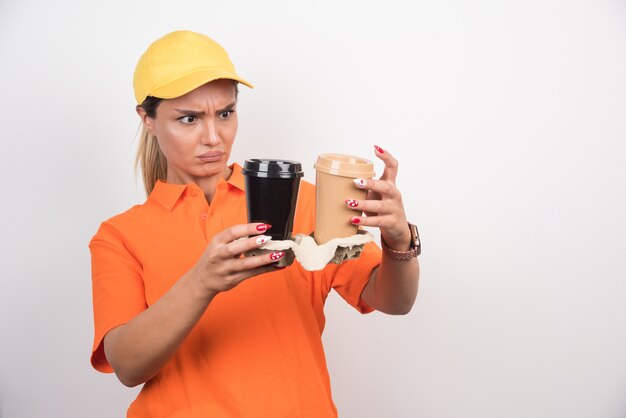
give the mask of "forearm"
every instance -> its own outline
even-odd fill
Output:
[[[379,268],[375,270],[363,295],[365,302],[377,310],[386,313],[400,315],[408,313],[414,304],[417,296],[420,270],[417,257],[409,260],[396,260],[384,253]]]
[[[177,281],[173,287],[154,304],[127,323],[112,330],[105,336],[104,345],[105,353],[108,360],[121,382],[128,386],[135,386],[145,382],[157,374],[174,353],[203,314],[216,293],[208,293],[199,287],[194,280],[193,273],[189,272]]]

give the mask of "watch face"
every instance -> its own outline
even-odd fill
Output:
[[[419,237],[419,233],[416,225],[412,224],[410,224],[412,237],[413,241],[413,244],[415,248],[419,248],[421,245],[420,239]]]

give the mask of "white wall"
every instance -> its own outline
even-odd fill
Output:
[[[3,418],[121,417],[136,392],[89,368],[92,327],[88,242],[101,221],[143,199],[132,169],[138,121],[133,109],[132,72],[137,59],[150,42],[170,30],[186,28],[210,34],[229,50],[241,74],[258,86],[253,92],[243,89],[239,111],[241,126],[234,160],[264,156],[302,160],[311,181],[316,154],[331,151],[373,157],[371,146],[377,144],[397,155],[402,165],[399,182],[410,218],[420,225],[424,243],[420,297],[411,315],[401,318],[374,314],[362,318],[334,296],[328,301],[325,339],[335,396],[342,417],[382,418],[616,418],[626,416],[626,17],[626,3],[620,0],[438,1],[333,1],[293,2],[285,0],[221,2],[195,1],[107,1],[93,2],[2,0],[0,6],[0,123],[2,196],[0,246],[0,393]]]

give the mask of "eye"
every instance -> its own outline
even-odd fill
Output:
[[[193,115],[188,115],[184,116],[177,119],[182,122],[184,124],[190,124],[194,123],[197,119],[197,117]]]
[[[219,118],[222,119],[228,119],[234,111],[234,110],[230,109],[232,110],[226,110],[219,113]]]

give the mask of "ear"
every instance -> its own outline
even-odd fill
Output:
[[[156,136],[154,132],[154,119],[148,116],[146,112],[140,105],[136,106],[136,111],[140,117],[143,124],[151,135]]]

